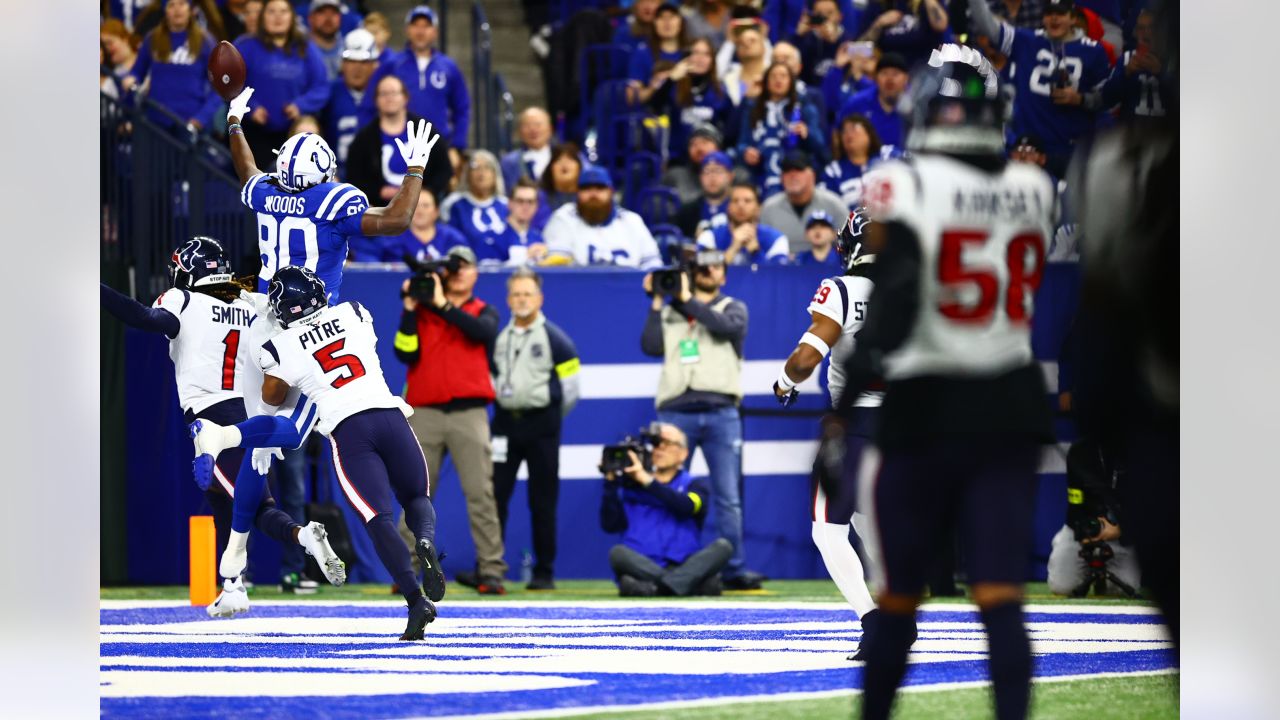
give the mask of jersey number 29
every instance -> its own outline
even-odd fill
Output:
[[[345,337],[339,339],[315,351],[313,356],[326,374],[337,371],[346,370],[350,373],[339,376],[331,382],[332,387],[337,389],[354,380],[365,375],[366,371],[363,365],[357,356],[353,354],[338,354],[345,347]]]
[[[989,322],[994,314],[1000,290],[998,276],[991,267],[979,265],[966,265],[963,258],[965,247],[982,247],[990,237],[986,232],[971,230],[951,230],[943,232],[938,262],[938,280],[944,292],[938,307],[940,313],[955,322],[977,324]],[[1029,323],[1028,296],[1033,296],[1041,281],[1045,259],[1045,241],[1039,233],[1027,232],[1015,236],[1008,243],[1005,255],[1009,281],[1005,296],[1004,311],[1012,323]],[[977,287],[978,297],[976,302],[964,305],[954,298],[961,287]]]

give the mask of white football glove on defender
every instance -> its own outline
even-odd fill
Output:
[[[407,166],[412,167],[425,167],[432,149],[439,138],[439,134],[432,136],[432,123],[420,119],[415,129],[413,122],[408,123],[406,141],[402,142],[398,137],[394,139],[401,155]]]
[[[269,473],[270,468],[273,457],[283,460],[283,452],[281,448],[276,447],[274,448],[257,448],[252,451],[251,462],[253,467],[258,474],[265,476]]]
[[[227,118],[228,123],[232,123],[232,118],[241,119],[245,118],[249,113],[249,100],[254,91],[252,87],[246,87],[242,92],[229,103]]]

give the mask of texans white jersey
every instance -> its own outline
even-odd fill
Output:
[[[836,407],[846,384],[846,364],[853,354],[856,346],[855,334],[860,330],[865,319],[873,284],[868,278],[857,276],[839,276],[823,280],[807,308],[807,312],[820,314],[836,322],[842,329],[841,337],[831,349],[827,373],[828,388],[832,405]],[[853,403],[854,407],[877,407],[882,403],[883,391],[868,391],[860,393]]]
[[[1039,167],[1024,163],[1012,163],[992,174],[943,155],[921,155],[910,161],[889,161],[873,171],[863,195],[873,220],[901,223],[913,231],[920,244],[919,305],[912,329],[904,343],[884,359],[885,376],[888,381],[931,375],[958,377],[993,377],[1033,362],[1030,338],[1034,295],[1042,278],[1047,242],[1053,235],[1056,193],[1051,178]]]
[[[407,416],[413,413],[402,399],[389,391],[380,366],[371,314],[357,302],[350,301],[322,310],[306,320],[281,331],[261,347],[261,366],[264,373],[279,378],[312,400],[318,408],[319,416],[316,429],[325,436],[350,415],[374,408],[397,408]]]
[[[179,398],[182,409],[197,413],[217,403],[242,396],[243,388],[238,379],[246,364],[249,344],[244,341],[257,316],[252,305],[238,298],[228,303],[203,293],[171,288],[153,302],[153,307],[165,309],[179,319],[180,327],[178,335],[170,340],[169,352],[175,366]]]

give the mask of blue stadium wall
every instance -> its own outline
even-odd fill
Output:
[[[659,363],[641,353],[639,339],[648,304],[640,287],[641,273],[614,269],[558,269],[545,272],[545,313],[574,339],[582,360],[583,399],[565,421],[561,458],[557,574],[561,578],[608,578],[606,550],[617,539],[599,530],[600,477],[594,472],[601,447],[653,420]],[[804,308],[821,278],[818,270],[798,266],[758,270],[730,267],[726,292],[747,302],[751,317],[745,348],[744,399],[744,507],[748,565],[774,578],[824,578],[822,560],[810,540],[807,473],[816,443],[817,414],[777,413],[770,386],[780,366],[810,322]],[[188,577],[187,516],[210,512],[191,475],[192,446],[186,435],[164,338],[130,330],[126,337],[128,578],[135,584],[184,584]],[[342,299],[357,299],[374,314],[383,368],[392,390],[404,387],[405,367],[393,356],[392,343],[400,312],[399,285],[407,273],[397,269],[351,267],[345,274]],[[1033,343],[1055,405],[1058,354],[1075,306],[1078,278],[1075,264],[1053,264],[1047,267],[1038,297]],[[1045,447],[1039,480],[1035,551],[1028,561],[1028,579],[1043,579],[1052,536],[1061,525],[1066,503],[1063,451],[1073,432],[1068,421],[1058,421],[1059,447]],[[444,563],[450,573],[469,568],[475,558],[463,499],[454,468],[447,462],[437,483],[438,544],[448,556]],[[343,508],[358,558],[351,569],[353,582],[389,582],[355,516],[337,490],[327,454],[321,454],[314,500],[335,502]],[[518,483],[506,539],[506,558],[515,579],[530,539],[525,482]],[[279,571],[280,548],[254,530],[249,571],[261,582],[274,583]],[[482,273],[475,294],[498,307],[504,324],[510,319],[505,300],[505,273]],[[818,411],[826,402],[817,376],[801,386],[800,410]],[[706,524],[706,539],[714,538],[713,517]],[[698,453],[694,471],[706,467]]]

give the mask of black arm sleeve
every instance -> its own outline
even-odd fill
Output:
[[[411,366],[417,363],[420,355],[420,351],[417,324],[416,311],[404,310],[402,314],[394,345],[395,356],[402,362]]]
[[[647,355],[654,357],[662,357],[664,353],[664,345],[661,310],[651,310],[646,320],[641,337],[641,350]]]
[[[499,315],[495,308],[487,304],[478,316],[473,316],[454,306],[449,306],[447,310],[439,313],[444,319],[458,327],[469,339],[489,345],[495,341],[499,331]]]
[[[674,308],[686,316],[696,320],[706,328],[716,338],[741,344],[746,332],[748,319],[747,306],[739,300],[731,301],[723,312],[717,312],[707,304],[695,299],[690,299],[687,303],[673,304]]]
[[[702,502],[695,502],[689,493],[678,492],[668,485],[655,481],[646,487],[648,491],[662,501],[667,508],[675,515],[682,518],[693,517],[702,511],[704,506]],[[690,488],[690,492],[698,489],[696,482]],[[704,493],[698,497],[702,499]]]
[[[620,496],[620,487],[618,481],[610,482],[605,480],[604,484],[602,502],[600,510],[600,522],[602,530],[607,533],[623,533],[628,527],[628,523]]]
[[[873,290],[869,298],[867,316],[862,328],[856,336],[856,350],[846,365],[847,383],[841,398],[841,410],[847,410],[858,395],[873,381],[882,375],[881,358],[902,345],[912,330],[918,310],[918,286],[921,261],[919,243],[913,231],[900,223],[887,223],[885,247],[876,256]]]
[[[150,308],[118,292],[104,284],[100,284],[101,306],[111,314],[128,325],[148,332],[162,333],[171,339],[178,337],[181,323],[178,318],[167,310],[160,308]]]

